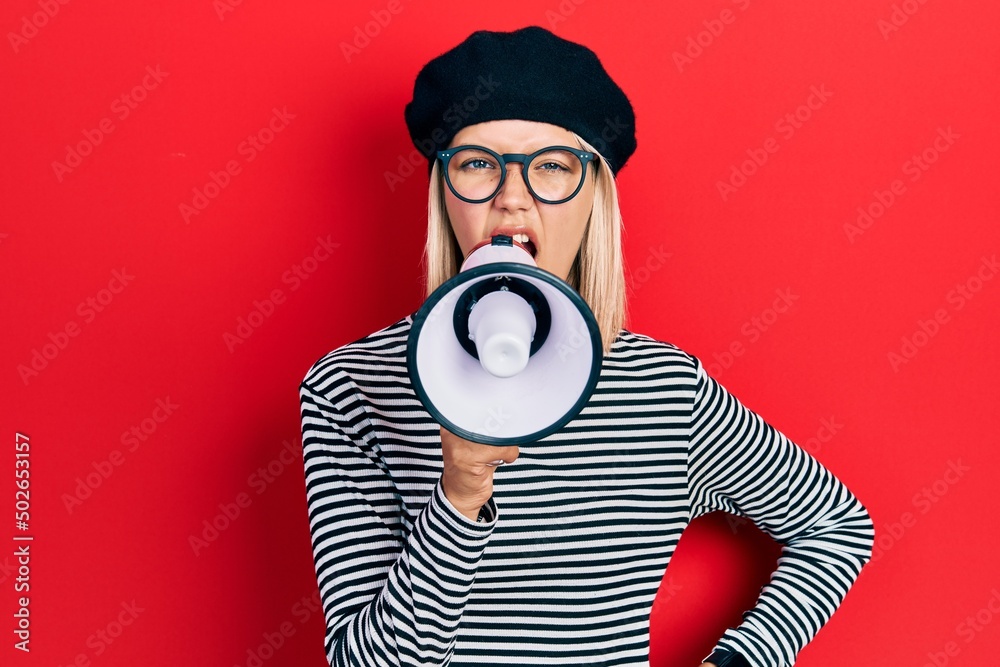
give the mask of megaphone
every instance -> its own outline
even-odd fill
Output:
[[[549,436],[574,418],[590,398],[600,374],[603,351],[602,340],[595,317],[583,298],[561,278],[536,266],[530,253],[510,236],[498,235],[474,247],[457,274],[434,291],[414,316],[408,340],[407,367],[416,394],[433,418],[454,434],[477,443],[502,446],[523,444]]]

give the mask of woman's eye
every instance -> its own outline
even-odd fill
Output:
[[[539,164],[539,168],[546,171],[552,171],[567,170],[564,166],[554,162],[548,162],[540,165]]]
[[[464,168],[483,169],[492,167],[492,164],[488,161],[484,159],[473,159],[465,162],[462,166]]]

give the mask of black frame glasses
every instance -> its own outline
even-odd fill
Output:
[[[545,147],[531,154],[521,154],[515,153],[499,154],[488,148],[476,145],[463,145],[437,151],[437,159],[441,161],[443,173],[450,190],[457,198],[468,203],[478,204],[490,201],[499,193],[506,179],[508,161],[522,164],[522,176],[529,191],[536,200],[549,204],[559,204],[568,201],[577,195],[586,179],[588,164],[598,158],[595,153],[565,146],[551,146]],[[532,161],[541,154],[553,150],[562,150],[573,154],[580,160],[582,167],[581,178],[575,190],[568,196],[559,200],[548,200],[538,195],[532,187],[528,170]],[[501,170],[500,177],[495,189],[489,196],[479,199],[470,199],[460,194],[453,185],[449,173],[449,162],[454,155],[463,149],[473,149],[480,150],[496,158]],[[594,162],[596,168],[601,162]]]

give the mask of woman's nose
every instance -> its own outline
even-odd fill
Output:
[[[502,197],[510,199],[514,203],[521,199],[531,200],[532,196],[528,188],[524,172],[524,167],[523,163],[508,163],[506,166],[506,172],[505,179],[500,192],[498,193],[497,198]],[[511,169],[516,165],[518,169]]]

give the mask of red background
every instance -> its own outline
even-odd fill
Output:
[[[3,104],[0,243],[4,469],[0,567],[4,665],[246,665],[323,665],[323,616],[308,610],[315,591],[301,461],[281,452],[300,448],[297,386],[310,364],[327,351],[387,325],[421,304],[420,257],[425,225],[426,170],[400,167],[412,152],[402,113],[419,66],[479,28],[508,30],[535,23],[593,48],[634,103],[639,149],[619,178],[630,280],[631,327],[697,354],[729,389],[832,469],[871,510],[879,534],[875,557],[833,619],[801,654],[801,666],[989,664],[1000,646],[996,516],[997,319],[1000,284],[989,261],[999,252],[997,175],[998,7],[995,3],[697,1],[666,7],[594,0],[496,3],[389,2],[70,2],[11,0],[0,11]],[[659,666],[696,666],[728,625],[736,625],[774,566],[775,545],[755,528],[717,514],[701,519],[684,535],[653,612],[651,661]],[[31,535],[30,655],[14,650],[15,535]],[[28,532],[14,528],[15,433],[30,435],[31,515]],[[226,337],[277,289],[282,300],[236,344]],[[275,110],[287,112],[285,124],[251,160],[245,140],[267,126]],[[762,150],[768,159],[723,198],[717,184]],[[224,183],[197,215],[182,216],[214,174]],[[882,215],[852,231],[859,209],[892,198]],[[785,313],[769,312],[780,289],[797,296]],[[337,246],[324,261],[309,262],[320,237]],[[912,159],[926,151],[933,164],[914,172]],[[406,176],[390,189],[386,171]],[[132,279],[110,285],[116,269]],[[145,439],[122,437],[135,426]],[[781,119],[799,112],[797,128]],[[363,45],[346,56],[342,43]],[[235,175],[219,177],[232,159]]]

